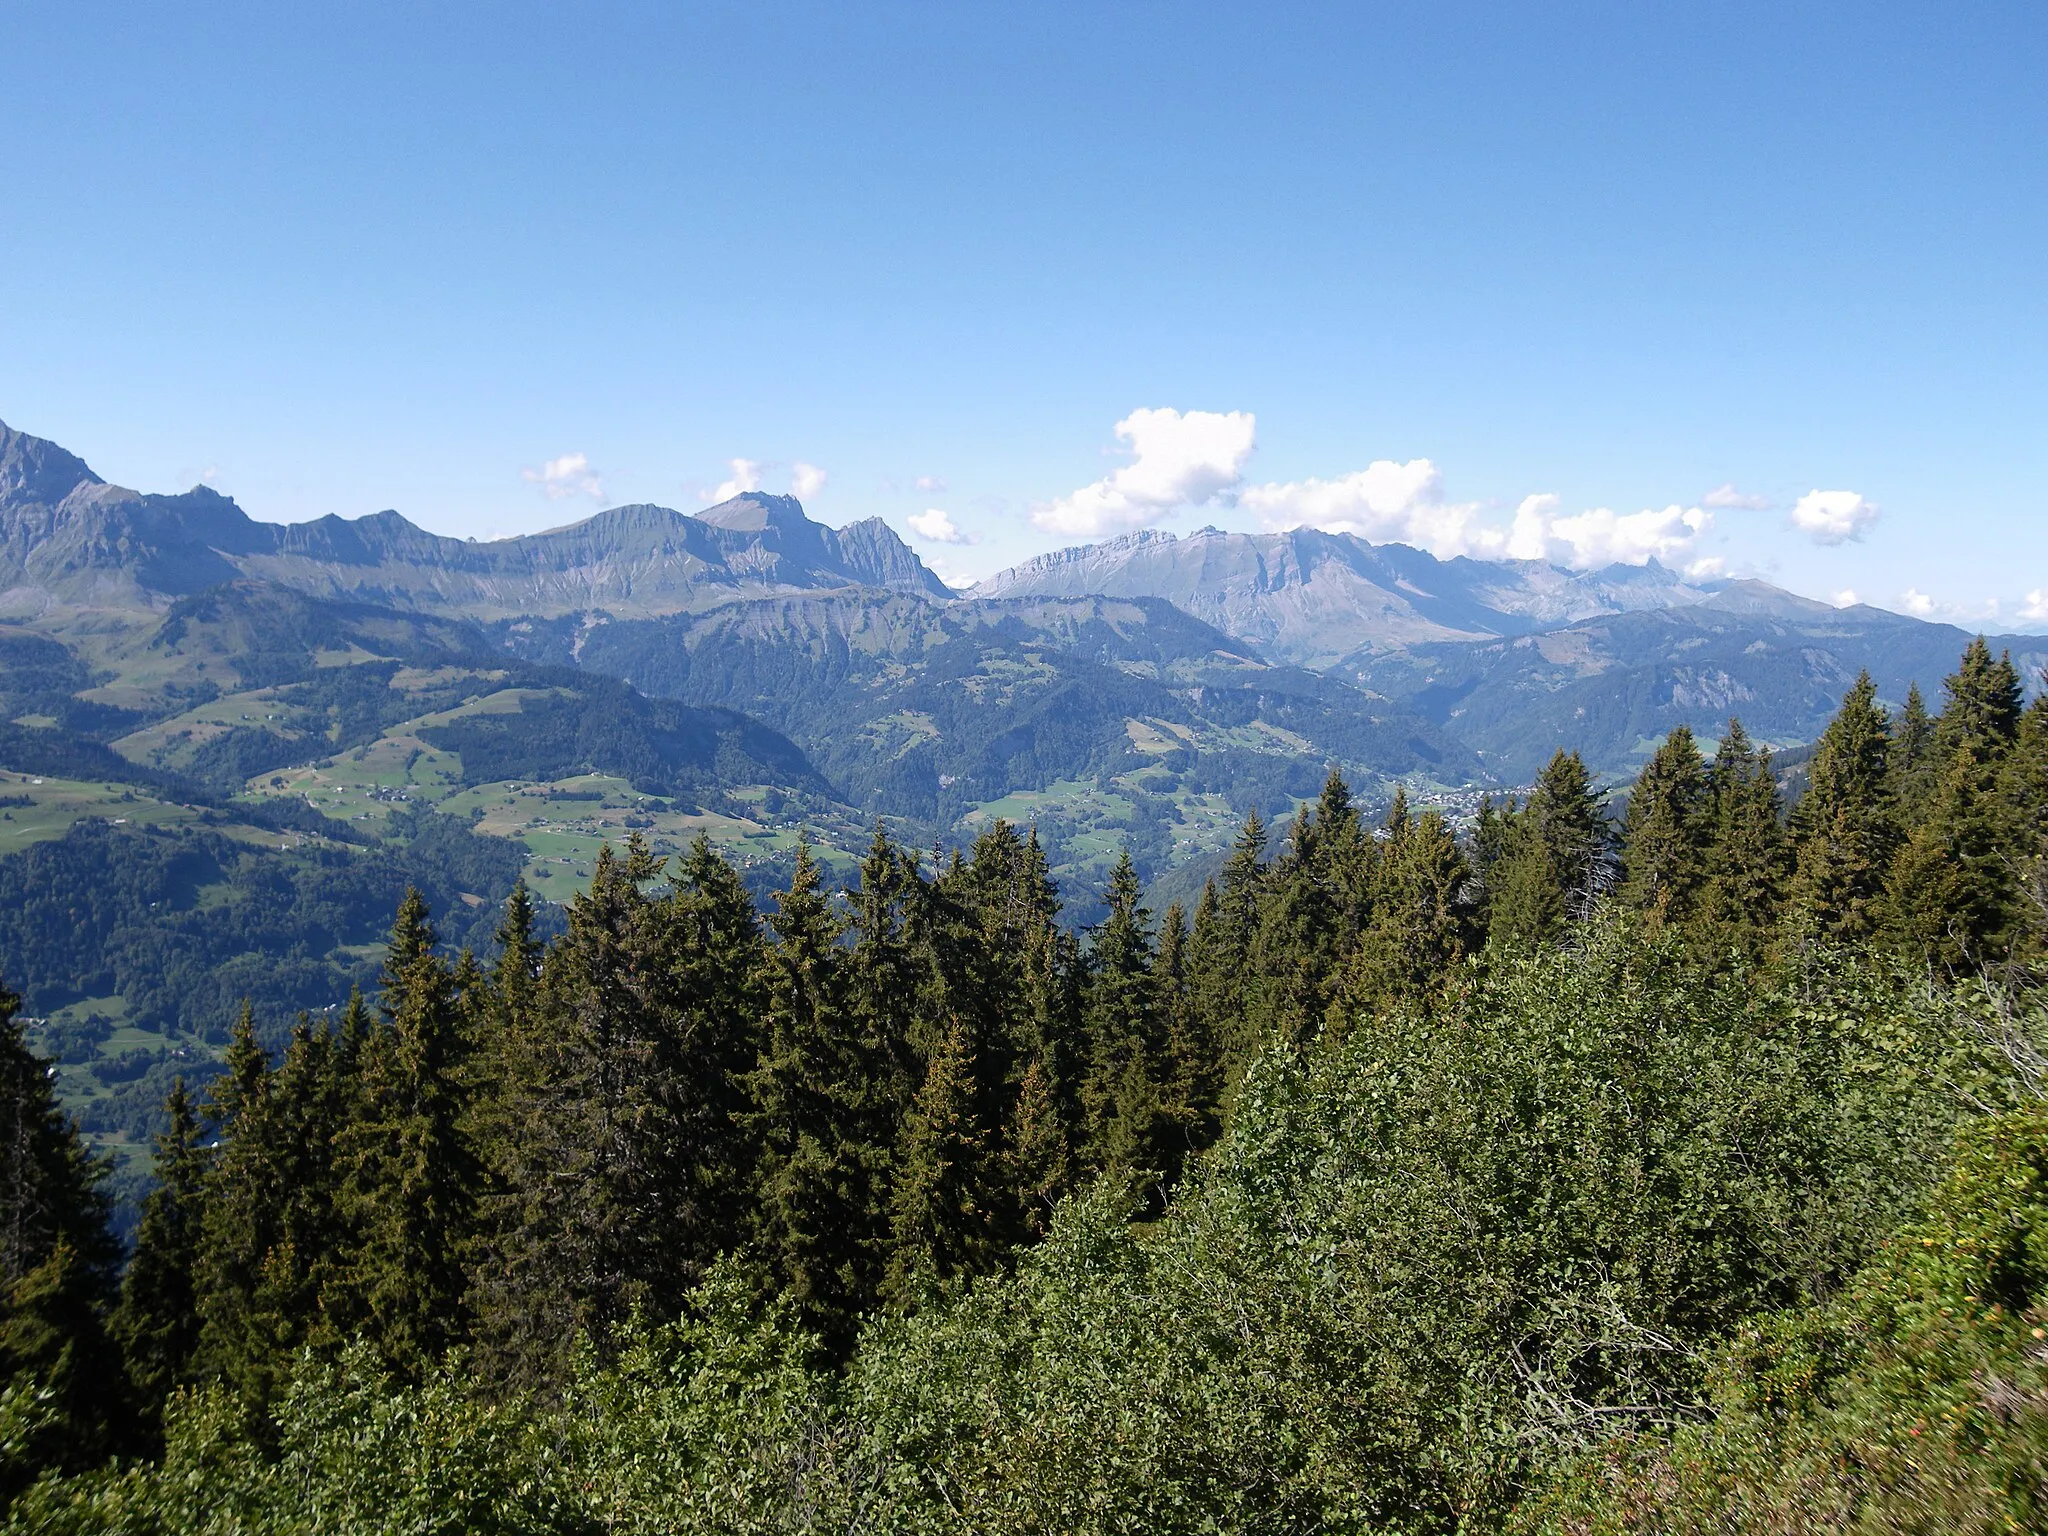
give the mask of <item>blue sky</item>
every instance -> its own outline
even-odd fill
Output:
[[[2037,5],[1285,5],[114,6],[14,2],[1,9],[0,420],[65,443],[120,483],[171,490],[205,478],[272,520],[396,508],[434,530],[481,537],[554,525],[625,500],[697,507],[723,483],[801,484],[826,522],[882,514],[953,578],[1124,527],[1340,525],[1450,551],[1666,559],[2000,628],[2048,627],[2048,14]]]

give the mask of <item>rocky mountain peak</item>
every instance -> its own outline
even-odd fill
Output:
[[[55,506],[80,485],[99,485],[104,483],[83,460],[54,443],[16,431],[0,421],[0,508],[27,505]]]
[[[772,529],[783,531],[819,526],[811,522],[797,497],[747,492],[694,514],[699,521],[733,531],[754,532]]]

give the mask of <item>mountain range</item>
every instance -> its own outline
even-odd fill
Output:
[[[1418,549],[1306,528],[1258,536],[1211,528],[1183,537],[1152,529],[1038,556],[986,579],[971,590],[972,597],[1095,595],[1162,598],[1237,638],[1249,641],[1274,660],[1318,669],[1419,643],[1524,634],[1599,615],[1688,605],[1708,597],[1720,584],[1686,582],[1656,562],[1580,573],[1540,561],[1440,560]]]
[[[27,894],[0,957],[0,981],[16,974],[50,1050],[82,1050],[65,1089],[103,1131],[151,1112],[187,1050],[213,1051],[237,996],[252,996],[274,1035],[293,1009],[331,1004],[374,970],[375,935],[406,885],[430,891],[452,942],[488,943],[492,908],[518,878],[553,905],[587,886],[599,851],[632,831],[666,857],[707,836],[764,892],[784,880],[800,845],[844,875],[881,819],[918,845],[967,843],[999,817],[1035,828],[1075,923],[1095,921],[1107,868],[1128,849],[1158,903],[1196,896],[1252,809],[1283,816],[1339,768],[1368,807],[1396,788],[1457,814],[1528,781],[1559,746],[1618,782],[1677,724],[1713,739],[1731,713],[1780,750],[1812,741],[1863,668],[1894,705],[1915,681],[1932,697],[1968,639],[1962,631],[1866,607],[1832,608],[1754,581],[1693,582],[1655,564],[1579,572],[1537,562],[1451,560],[1334,533],[1143,533],[1041,556],[955,593],[878,519],[830,529],[788,497],[745,495],[696,513],[635,504],[535,535],[480,543],[432,535],[392,511],[284,526],[260,521],[209,488],[156,496],[108,484],[66,448],[0,426],[0,886]],[[2003,636],[2032,683],[2048,660],[2042,637]],[[137,1051],[158,1053],[144,1078],[120,1077]]]
[[[600,611],[638,616],[704,607],[743,590],[861,586],[947,599],[952,593],[878,517],[833,530],[807,519],[795,498],[747,494],[692,515],[653,505],[619,506],[562,529],[482,543],[432,535],[393,511],[283,525],[255,521],[230,499],[202,485],[180,495],[149,495],[108,484],[74,453],[0,425],[0,617],[59,620],[73,612],[142,616],[163,611],[170,601],[237,578],[261,578],[313,596],[346,598],[408,610],[492,617]]]
[[[158,496],[109,485],[68,449],[0,426],[0,611],[18,643],[0,643],[0,671],[54,641],[5,691],[42,701],[14,716],[110,741],[276,674],[306,685],[307,668],[433,649],[618,678],[645,697],[736,712],[781,735],[806,762],[781,778],[829,788],[848,811],[962,829],[990,808],[1113,829],[1136,795],[1179,797],[1159,839],[1161,858],[1207,840],[1182,836],[1192,800],[1283,805],[1335,764],[1371,794],[1395,780],[1443,792],[1524,783],[1556,746],[1576,746],[1598,770],[1624,776],[1674,724],[1714,737],[1730,712],[1781,748],[1812,740],[1857,672],[1867,667],[1894,703],[1914,681],[1932,693],[1967,638],[1961,631],[1865,607],[1835,609],[1754,581],[1692,581],[1654,562],[1579,572],[1538,561],[1439,560],[1420,550],[1308,529],[1272,534],[1143,532],[1036,557],[956,594],[878,518],[834,529],[811,520],[794,498],[747,494],[696,513],[632,504],[539,534],[479,543],[429,534],[393,511],[289,525],[260,522],[209,488]],[[2001,636],[2033,679],[2048,654],[2041,639]]]

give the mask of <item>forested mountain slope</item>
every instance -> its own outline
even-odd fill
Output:
[[[907,598],[843,594],[738,601],[699,615],[577,629],[574,652],[583,668],[623,677],[648,693],[746,710],[788,734],[857,805],[960,835],[988,813],[1036,820],[1048,840],[1112,839],[1082,861],[1105,869],[1117,843],[1131,843],[1148,875],[1174,864],[1183,839],[1221,850],[1212,812],[1279,807],[1314,794],[1331,766],[1339,765],[1376,798],[1401,780],[1418,789],[1467,784],[1481,773],[1478,762],[1421,717],[1313,672],[1276,666],[1161,600],[1029,599],[962,602],[940,607]],[[543,626],[513,626],[509,642],[548,655],[568,640]],[[1137,814],[1105,819],[1089,797],[1107,793],[1133,804]]]
[[[800,816],[852,849],[863,829],[802,752],[777,732],[733,711],[647,698],[612,678],[510,657],[467,622],[312,597],[240,577],[174,603],[153,628],[117,632],[92,649],[28,631],[0,631],[0,967],[25,1001],[38,1045],[58,1058],[57,1083],[98,1147],[121,1152],[129,1174],[156,1129],[167,1083],[211,1077],[233,1012],[246,999],[263,1040],[280,1044],[296,1010],[331,1010],[376,981],[375,940],[407,887],[432,891],[452,941],[488,946],[496,909],[522,877],[562,900],[588,882],[598,847],[635,829],[671,849],[710,829],[763,879],[790,856]]]
[[[1660,738],[1681,724],[1710,739],[1730,714],[1739,714],[1758,739],[1782,745],[1812,741],[1857,673],[1869,670],[1881,697],[1900,706],[1915,683],[1929,693],[1969,637],[1960,630],[1861,605],[1839,609],[1753,582],[1738,582],[1696,604],[1591,619],[1536,635],[1482,641],[1428,643],[1397,653],[1364,652],[1345,659],[1332,672],[1422,713],[1476,752],[1502,783],[1526,783],[1553,751],[1569,745],[1600,771],[1632,775]],[[2048,657],[2048,636],[1997,636],[1993,645],[2010,649],[2022,677],[2035,684]]]
[[[403,900],[384,950],[380,991],[268,1050],[243,1020],[205,1102],[175,1089],[133,1260],[120,1280],[90,1168],[6,1007],[0,1007],[0,1089],[26,1155],[7,1184],[5,1506],[18,1530],[654,1530],[1658,1532],[2031,1531],[2048,1505],[2048,1014],[2048,700],[2027,704],[2013,665],[1973,642],[1931,713],[1917,695],[1896,715],[1856,678],[1808,760],[1808,788],[1788,818],[1770,760],[1730,721],[1709,760],[1683,726],[1658,745],[1616,825],[1582,759],[1556,752],[1525,799],[1489,803],[1466,833],[1402,800],[1368,820],[1335,774],[1278,836],[1254,815],[1194,910],[1150,911],[1128,858],[1108,878],[1103,923],[1072,934],[1036,839],[998,822],[964,850],[930,859],[877,834],[843,892],[803,855],[765,917],[707,842],[664,866],[639,840],[606,857],[551,942],[516,889],[487,956],[450,956],[423,897]]]

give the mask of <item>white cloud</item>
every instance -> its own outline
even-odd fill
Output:
[[[1936,606],[1934,600],[1929,596],[1909,587],[1901,596],[1900,603],[1905,612],[1912,616],[1924,618],[1932,615]]]
[[[1180,510],[1228,497],[1241,483],[1243,465],[1255,446],[1255,418],[1248,412],[1217,413],[1162,408],[1137,410],[1116,424],[1115,432],[1133,454],[1133,461],[1110,475],[1033,511],[1031,521],[1043,531],[1092,538],[1152,525]]]
[[[924,475],[916,478],[914,485],[916,490],[923,493],[942,494],[947,490],[947,485],[943,478],[935,475]]]
[[[1441,473],[1431,460],[1419,459],[1402,462],[1380,459],[1366,468],[1334,480],[1313,479],[1246,487],[1238,495],[1238,504],[1254,512],[1269,528],[1286,529],[1305,526],[1377,540],[1409,543],[1444,558],[1484,552],[1498,553],[1505,537],[1499,530],[1478,526],[1479,503],[1451,503],[1444,497]]]
[[[1859,539],[1879,517],[1881,510],[1853,491],[1816,489],[1799,498],[1791,513],[1793,524],[1819,544],[1831,546]]]
[[[946,511],[934,508],[908,517],[907,521],[914,534],[922,540],[939,543],[961,545],[972,543],[972,538],[955,525]]]
[[[1835,606],[1842,608],[1859,605],[1862,600],[1853,588],[1846,588],[1838,591],[1834,594],[1832,600]]]
[[[582,495],[597,501],[603,498],[600,476],[590,466],[586,455],[578,452],[545,461],[539,468],[523,467],[520,471],[521,479],[536,485],[553,501]]]
[[[709,503],[721,503],[736,496],[758,490],[763,466],[760,462],[741,458],[728,460],[732,476],[709,492],[699,492],[700,499]]]
[[[1553,516],[1548,508],[1532,510],[1532,503],[1556,499],[1531,497],[1518,510],[1510,548],[1516,558],[1540,558],[1582,570],[1614,564],[1643,565],[1654,559],[1667,564],[1686,562],[1700,538],[1712,528],[1713,514],[1703,509],[1674,506],[1619,515],[1609,508],[1597,508],[1565,517]],[[1526,553],[1540,543],[1541,555]],[[1710,575],[1711,569],[1701,568],[1695,574]]]
[[[1726,564],[1717,557],[1688,560],[1714,520],[1710,511],[1676,506],[1627,514],[1601,508],[1560,517],[1561,499],[1547,492],[1523,498],[1507,527],[1483,520],[1481,503],[1448,501],[1439,470],[1429,459],[1378,462],[1337,480],[1310,480],[1244,488],[1237,499],[1272,528],[1309,527],[1413,545],[1443,559],[1461,556],[1538,560],[1584,569],[1618,563],[1643,566],[1650,558],[1683,566],[1698,578],[1718,575]]]
[[[2048,622],[2048,589],[2034,589],[2027,593],[2018,617],[2025,622],[2038,623]]]
[[[956,590],[963,590],[973,585],[987,573],[981,565],[961,566],[944,554],[929,553],[923,556],[925,564],[949,586]]]
[[[824,487],[828,478],[826,471],[814,465],[799,461],[792,464],[790,494],[801,500],[808,500]]]
[[[1716,509],[1767,510],[1774,504],[1768,497],[1740,492],[1730,481],[1706,493],[1701,502],[1703,507]]]
[[[1725,572],[1727,560],[1699,553],[1700,542],[1714,527],[1714,514],[1705,507],[1677,505],[1623,514],[1604,507],[1561,516],[1561,498],[1546,493],[1525,497],[1506,523],[1487,517],[1484,503],[1449,500],[1441,471],[1429,458],[1372,461],[1366,468],[1335,478],[1246,485],[1241,472],[1255,445],[1255,419],[1251,414],[1136,410],[1115,428],[1135,456],[1131,465],[1031,513],[1037,527],[1056,534],[1097,537],[1153,524],[1177,512],[1207,503],[1235,504],[1275,531],[1306,527],[1415,546],[1443,559],[1463,556],[1541,560],[1583,570],[1613,564],[1643,565],[1654,559],[1702,579]],[[1727,485],[1715,493],[1725,505],[1740,494]]]

